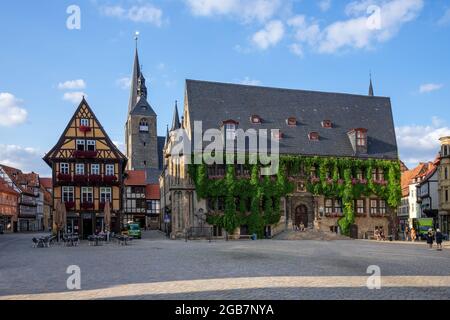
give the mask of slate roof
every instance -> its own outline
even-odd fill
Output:
[[[369,96],[263,87],[221,83],[192,80],[186,80],[186,87],[190,124],[192,130],[194,121],[202,121],[204,130],[211,128],[220,128],[222,121],[233,120],[238,122],[238,128],[246,130],[250,128],[259,129],[280,129],[284,137],[280,141],[280,154],[326,156],[355,157],[355,153],[347,133],[353,128],[364,128],[368,130],[368,151],[366,155],[357,155],[361,158],[398,159],[397,146],[390,99],[386,97],[373,97]],[[308,134],[312,132],[319,132],[321,141],[309,141]],[[297,117],[297,126],[289,127],[285,121],[290,117]],[[251,123],[250,118],[253,114],[261,117],[262,123],[258,125]],[[322,128],[322,120],[330,120],[334,126],[330,129]]]
[[[145,79],[141,71],[141,65],[140,67],[139,56],[136,48],[132,76],[131,80],[130,97],[128,110],[130,115],[152,116],[156,116],[156,114],[151,106],[147,100],[147,89],[145,85]]]

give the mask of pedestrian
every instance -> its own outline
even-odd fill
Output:
[[[410,237],[410,231],[409,226],[406,226],[405,229],[404,233],[405,235],[405,241],[409,241],[410,240],[409,235]]]
[[[441,229],[437,229],[436,232],[435,237],[437,246],[437,250],[440,251],[442,251],[442,244],[443,236],[441,231],[439,230]]]
[[[380,239],[383,241],[385,241],[385,235],[383,227],[380,227]]]
[[[416,231],[414,227],[412,227],[411,230],[411,241],[414,242],[416,241],[417,237]]]
[[[306,229],[305,228],[303,221],[301,221],[300,224],[299,228],[300,232],[302,232]]]
[[[377,241],[381,240],[380,239],[380,232],[378,227],[375,227],[374,236]]]
[[[432,249],[433,244],[434,240],[434,237],[433,230],[430,228],[427,233],[427,244],[429,245],[429,249]]]

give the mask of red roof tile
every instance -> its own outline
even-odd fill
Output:
[[[52,189],[53,187],[53,183],[52,178],[39,178],[41,186],[48,190],[48,189]]]
[[[145,171],[134,170],[126,171],[127,177],[124,182],[126,186],[145,186],[146,184],[146,175]]]
[[[0,165],[5,172],[18,188],[20,188],[23,192],[33,194],[34,192],[33,187],[39,187],[39,175],[33,172],[31,173],[24,173],[19,169],[18,169],[4,165]]]
[[[7,184],[7,182],[0,178],[0,192],[3,192],[16,195],[18,196],[18,194],[12,187]]]
[[[159,184],[150,184],[146,186],[146,199],[149,200],[160,200],[160,188]]]

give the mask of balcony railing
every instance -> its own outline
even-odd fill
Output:
[[[86,151],[76,150],[73,155],[77,158],[95,158],[97,156],[98,152],[96,151]]]

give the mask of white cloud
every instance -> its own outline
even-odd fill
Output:
[[[29,147],[24,147],[16,145],[8,145],[0,144],[0,163],[5,165],[14,167],[24,171],[25,172],[29,172],[33,171],[42,174],[50,175],[50,168],[46,165],[42,159],[43,154],[37,149]]]
[[[103,15],[131,21],[135,22],[152,24],[158,27],[161,27],[163,23],[163,12],[161,9],[149,4],[139,6],[137,5],[131,7],[127,9],[119,5],[113,6],[105,6],[100,8],[100,11]]]
[[[239,83],[246,85],[257,86],[261,85],[261,81],[254,79],[249,78],[251,77],[246,76],[244,79],[239,81]]]
[[[289,45],[290,52],[296,55],[300,57],[304,57],[302,56],[304,55],[302,46],[296,43]]]
[[[262,22],[266,21],[272,17],[280,9],[282,2],[281,0],[184,0],[194,16],[212,16],[219,15],[235,17],[247,23],[256,20]]]
[[[295,36],[299,43],[306,43],[315,51],[320,53],[331,54],[339,52],[346,49],[372,49],[376,44],[388,41],[396,35],[404,24],[415,19],[420,13],[424,5],[423,0],[363,0],[361,1],[355,1],[347,5],[345,12],[349,17],[348,19],[334,22],[323,28],[322,29],[316,21],[307,21],[306,17],[302,16],[297,16],[289,25],[294,28]]]
[[[58,89],[63,90],[76,90],[85,89],[86,87],[86,83],[83,79],[79,79],[77,80],[71,80],[63,82],[58,84]]]
[[[443,26],[445,26],[450,25],[450,8],[448,8],[442,17],[442,18],[439,19],[438,24],[438,25]]]
[[[277,20],[267,23],[263,29],[254,34],[252,38],[252,42],[260,49],[265,50],[272,46],[274,46],[283,38],[284,34],[284,26],[282,22]]]
[[[450,135],[450,127],[441,119],[437,117],[433,117],[431,120],[431,124],[425,125],[413,125],[401,126],[396,128],[397,141],[399,146],[400,158],[411,167],[415,165],[419,162],[424,162],[434,160],[440,148],[439,138]]]
[[[320,0],[318,4],[321,11],[325,12],[329,10],[330,9],[332,4],[332,0]]]
[[[117,80],[116,81],[116,85],[120,87],[120,88],[125,90],[130,88],[131,86],[131,78],[129,77],[123,77]]]
[[[0,93],[0,126],[6,126],[8,127],[24,123],[27,119],[28,113],[25,109],[21,107],[23,102],[23,101],[17,98],[13,95],[9,93]]]
[[[429,84],[422,84],[419,89],[419,91],[421,94],[426,93],[428,93],[439,90],[442,88],[443,88],[443,84],[427,83]]]
[[[63,100],[68,101],[69,101],[74,104],[79,104],[82,100],[83,97],[87,98],[87,95],[83,92],[68,92],[63,95]]]

